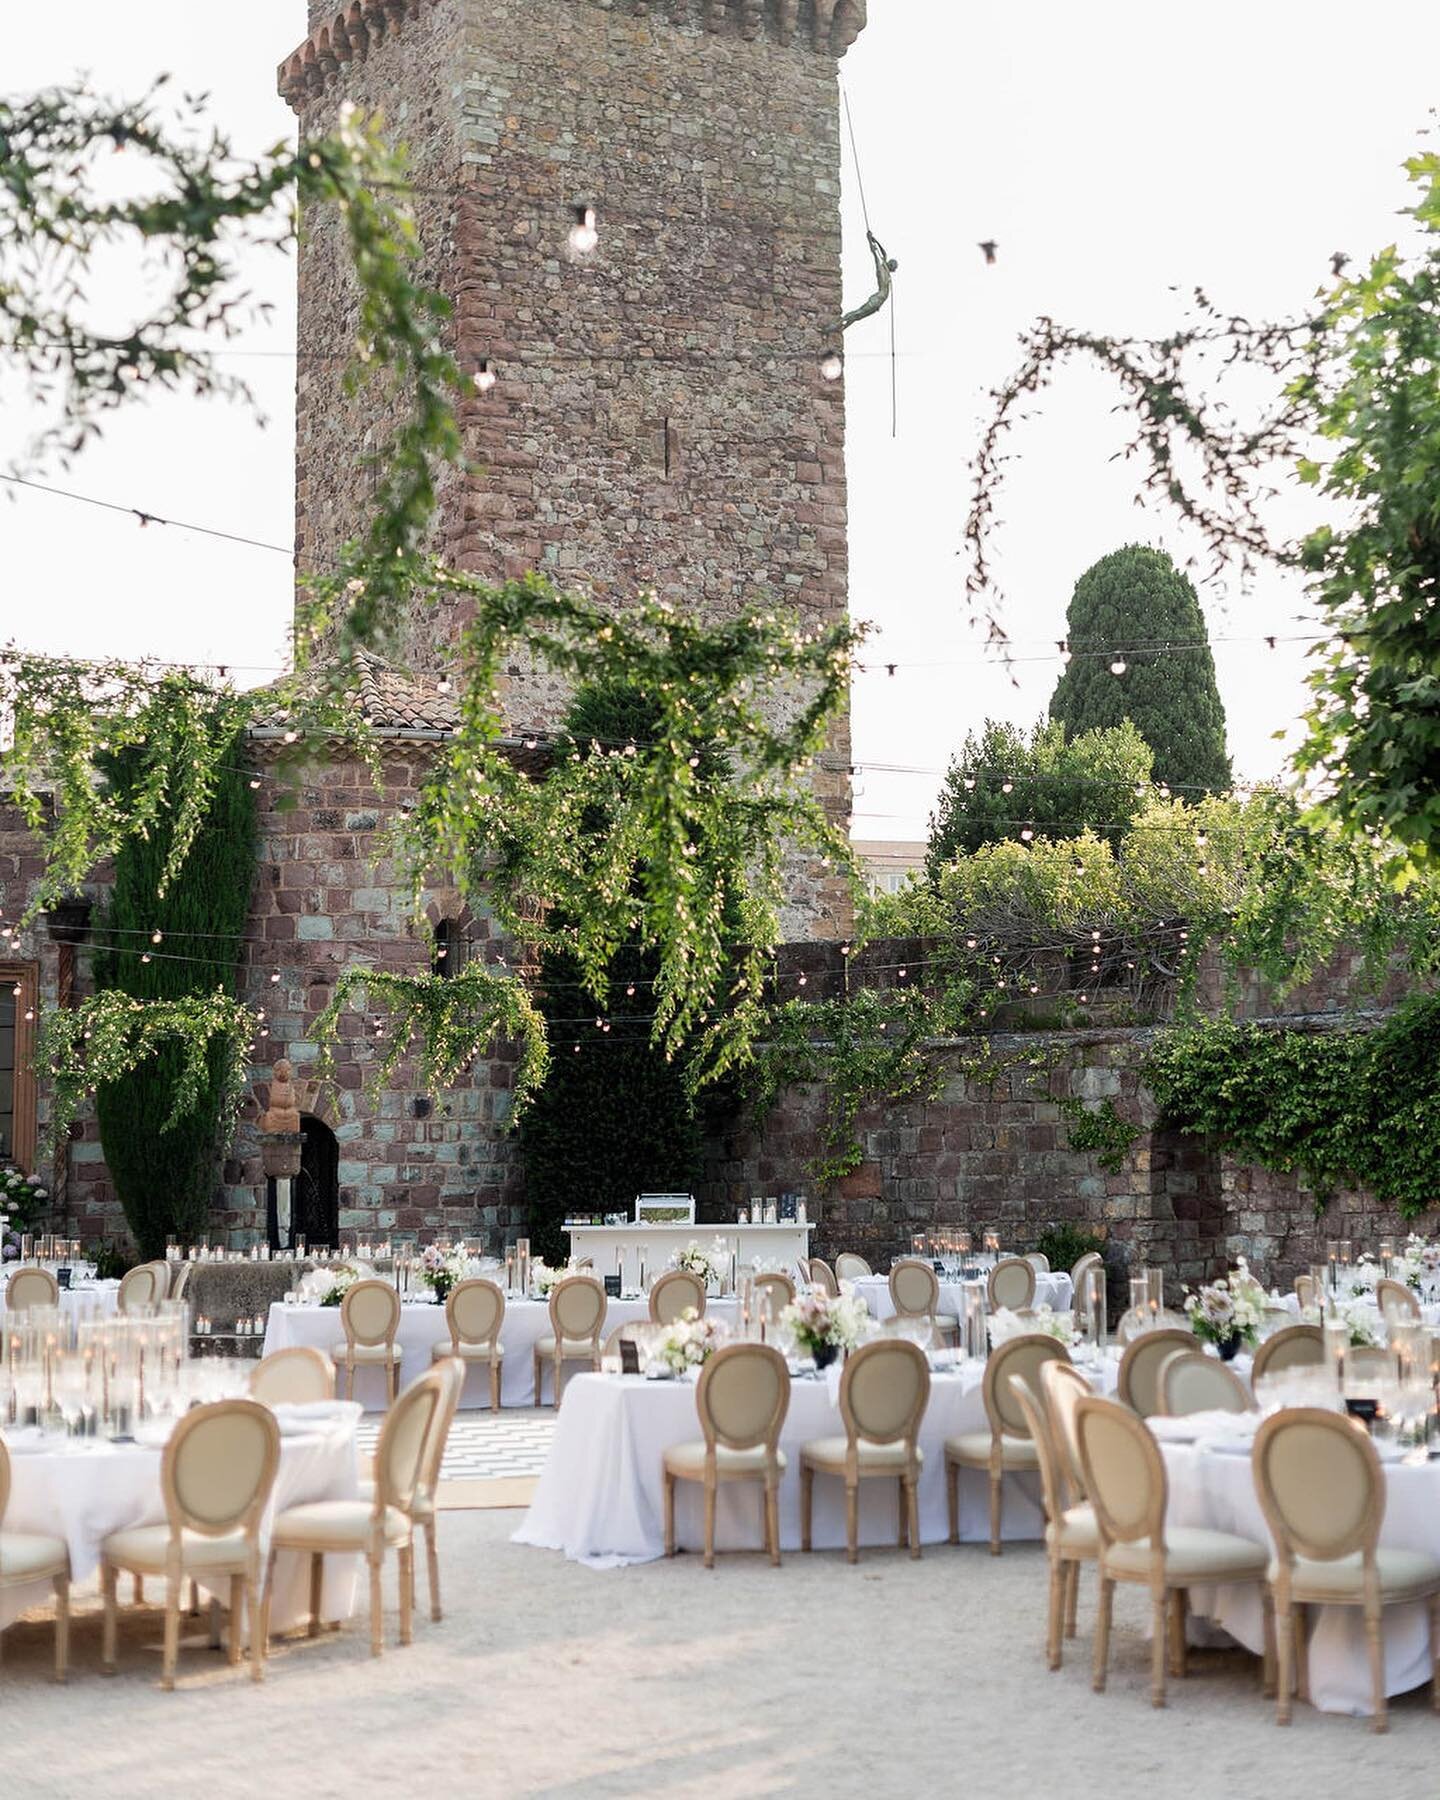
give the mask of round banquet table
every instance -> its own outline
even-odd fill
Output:
[[[112,1316],[117,1310],[119,1281],[99,1281],[69,1289],[61,1289],[59,1297],[60,1310],[66,1317]],[[6,1313],[3,1278],[0,1278],[0,1328],[4,1324]]]
[[[1064,1272],[1037,1272],[1034,1307],[1048,1306],[1055,1312],[1071,1310],[1073,1301],[1073,1286],[1069,1274]],[[857,1295],[864,1299],[873,1317],[883,1320],[892,1316],[895,1311],[886,1276],[873,1276],[857,1279],[853,1285]],[[961,1320],[964,1316],[964,1295],[967,1289],[984,1293],[985,1280],[962,1282],[942,1279],[940,1283],[939,1312]]]
[[[570,1558],[602,1570],[655,1559],[664,1554],[662,1455],[668,1447],[701,1438],[693,1382],[587,1372],[571,1378],[565,1389],[555,1435],[530,1508],[512,1541],[562,1551]],[[977,1360],[931,1376],[931,1393],[919,1438],[925,1461],[918,1490],[921,1542],[940,1543],[949,1537],[943,1444],[946,1437],[987,1429],[981,1390],[985,1365]],[[800,1452],[806,1440],[845,1432],[838,1404],[838,1365],[823,1378],[794,1377],[779,1445],[789,1459],[779,1493],[781,1544],[786,1552],[800,1549]],[[718,1495],[716,1545],[720,1550],[761,1549],[759,1485],[723,1484]],[[859,1534],[861,1544],[894,1546],[897,1532],[897,1482],[877,1477],[860,1483]],[[1043,1529],[1038,1474],[1005,1476],[1003,1534],[1006,1539],[1038,1539]],[[821,1475],[815,1479],[813,1541],[817,1549],[844,1548],[844,1482]],[[984,1471],[963,1470],[960,1475],[960,1525],[962,1542],[989,1542],[988,1479]],[[676,1499],[677,1543],[697,1550],[703,1545],[703,1489],[700,1483],[680,1482]],[[1110,1359],[1084,1370],[1099,1391],[1113,1391],[1117,1363]]]
[[[504,1407],[525,1407],[535,1405],[533,1352],[536,1342],[550,1332],[549,1309],[546,1301],[510,1298],[507,1302],[500,1338],[503,1349],[501,1400]],[[338,1308],[276,1303],[270,1308],[263,1348],[265,1354],[296,1344],[312,1345],[327,1354],[345,1339]],[[422,1301],[403,1304],[396,1341],[403,1355],[398,1378],[402,1388],[432,1367],[432,1346],[450,1338],[442,1305]],[[609,1299],[601,1342],[617,1325],[650,1318],[647,1297]],[[354,1393],[369,1409],[384,1407],[386,1394],[383,1369],[358,1369]],[[489,1365],[479,1364],[468,1370],[461,1407],[489,1405]],[[709,1298],[706,1315],[732,1326],[737,1316],[734,1298]],[[567,1364],[565,1383],[568,1388],[580,1365]]]
[[[34,1448],[24,1433],[7,1435],[13,1483],[4,1522],[7,1530],[62,1536],[69,1547],[72,1582],[83,1582],[98,1571],[102,1541],[112,1532],[166,1521],[160,1479],[161,1449],[135,1443],[117,1444],[94,1440],[44,1439]],[[333,1418],[291,1432],[283,1425],[276,1482],[261,1532],[264,1543],[273,1513],[306,1502],[354,1498],[358,1494],[357,1407],[341,1405]],[[309,1614],[308,1557],[287,1551],[276,1558],[271,1629],[282,1631]],[[325,1560],[324,1615],[327,1620],[347,1618],[352,1611],[357,1558],[328,1555]],[[31,1607],[47,1604],[52,1594],[47,1579],[34,1585],[0,1588],[0,1629]],[[228,1605],[228,1580],[220,1580],[216,1597]]]
[[[1272,1541],[1254,1487],[1248,1443],[1221,1448],[1199,1444],[1162,1443],[1169,1481],[1168,1521],[1180,1526],[1202,1526],[1229,1532],[1269,1545]],[[1367,1716],[1373,1709],[1361,1607],[1310,1607],[1309,1672],[1312,1703],[1320,1710]],[[1383,1466],[1386,1488],[1386,1509],[1380,1541],[1383,1546],[1419,1550],[1440,1557],[1440,1462],[1414,1466],[1387,1461]],[[1386,1606],[1382,1617],[1386,1693],[1393,1696],[1429,1682],[1431,1674],[1426,1605]],[[1194,1613],[1217,1624],[1228,1636],[1258,1654],[1263,1650],[1262,1604],[1258,1586],[1191,1590]]]

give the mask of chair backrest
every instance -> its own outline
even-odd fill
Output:
[[[499,1337],[506,1309],[505,1293],[496,1282],[483,1278],[468,1278],[458,1283],[450,1290],[446,1300],[446,1318],[453,1343],[492,1344]]]
[[[164,1259],[155,1259],[139,1266],[151,1272],[153,1296],[153,1304],[158,1307],[160,1303],[169,1297],[172,1272],[172,1265]]]
[[[1075,1424],[1075,1411],[1078,1400],[1092,1392],[1090,1382],[1069,1362],[1048,1361],[1040,1366],[1040,1389],[1054,1428],[1054,1438],[1067,1474],[1070,1488],[1077,1500],[1085,1497],[1083,1472],[1080,1465]]]
[[[776,1446],[790,1401],[790,1377],[784,1357],[773,1346],[741,1341],[721,1348],[710,1356],[703,1367],[696,1388],[697,1411],[707,1446],[721,1445],[738,1450],[764,1445],[771,1450]]]
[[[1323,1332],[1319,1326],[1300,1324],[1285,1328],[1263,1341],[1256,1350],[1251,1373],[1252,1384],[1266,1374],[1294,1367],[1321,1364],[1325,1359]]]
[[[1036,1273],[1034,1267],[1023,1258],[1002,1258],[990,1271],[987,1284],[987,1299],[992,1310],[1003,1308],[1014,1310],[1033,1305],[1036,1288]]]
[[[173,1266],[168,1292],[168,1298],[177,1300],[183,1297],[188,1287],[194,1266],[189,1260],[175,1262]]]
[[[699,1316],[705,1313],[707,1296],[705,1284],[697,1274],[689,1270],[677,1269],[668,1271],[657,1278],[651,1289],[649,1299],[649,1313],[651,1321],[661,1324],[668,1324],[679,1318],[687,1309],[694,1309]]]
[[[819,1258],[811,1258],[808,1265],[808,1278],[812,1287],[818,1288],[831,1297],[838,1296],[839,1289],[836,1275],[826,1262]]]
[[[1254,1403],[1243,1381],[1230,1367],[1198,1350],[1181,1350],[1167,1357],[1161,1365],[1159,1376],[1159,1412],[1175,1416],[1213,1410],[1241,1413],[1254,1409]]]
[[[1381,1278],[1376,1284],[1376,1299],[1381,1312],[1386,1320],[1397,1319],[1402,1322],[1419,1321],[1422,1315],[1418,1297],[1405,1283],[1389,1278]]]
[[[593,1341],[598,1346],[607,1311],[607,1299],[602,1284],[589,1275],[578,1275],[560,1280],[552,1290],[549,1303],[549,1313],[553,1334],[558,1342],[562,1339]]]
[[[789,1275],[782,1272],[766,1272],[755,1276],[754,1287],[769,1296],[772,1313],[778,1317],[779,1312],[794,1301],[796,1296],[795,1284]]]
[[[1083,1254],[1075,1263],[1070,1271],[1075,1302],[1078,1306],[1083,1297],[1085,1274],[1094,1266],[1103,1266],[1103,1257],[1097,1252],[1092,1251]]]
[[[940,1295],[939,1282],[932,1265],[917,1259],[902,1259],[892,1264],[888,1285],[895,1312],[900,1315],[932,1317],[936,1313]]]
[[[1149,1537],[1153,1552],[1163,1552],[1164,1522],[1168,1495],[1166,1474],[1159,1446],[1140,1418],[1123,1405],[1091,1395],[1080,1399],[1076,1407],[1076,1431],[1083,1475],[1103,1541],[1125,1543]]]
[[[459,1358],[446,1357],[434,1365],[434,1371],[442,1380],[440,1399],[433,1413],[428,1434],[422,1450],[418,1486],[424,1493],[433,1498],[438,1484],[448,1438],[458,1407],[466,1375],[465,1365]]]
[[[1395,1378],[1397,1370],[1394,1354],[1386,1348],[1375,1346],[1362,1346],[1347,1349],[1345,1353],[1344,1370],[1347,1387],[1353,1380],[1378,1382]]]
[[[354,1283],[343,1295],[340,1308],[342,1327],[349,1342],[368,1346],[393,1342],[401,1316],[401,1300],[395,1288],[388,1282],[377,1279],[363,1279]]]
[[[1317,1304],[1314,1278],[1308,1273],[1296,1274],[1293,1285],[1298,1302],[1303,1309]]]
[[[1046,1518],[1052,1522],[1058,1521],[1066,1510],[1068,1482],[1063,1457],[1042,1401],[1023,1377],[1011,1376],[1011,1391],[1026,1428],[1025,1434],[1035,1444],[1041,1475]]]
[[[59,1283],[52,1272],[38,1267],[25,1267],[14,1272],[8,1280],[5,1297],[7,1310],[13,1312],[38,1307],[59,1306]]]
[[[316,1347],[304,1345],[293,1345],[263,1356],[249,1376],[249,1390],[252,1398],[266,1405],[287,1404],[307,1404],[334,1398],[334,1370],[328,1358]]]
[[[924,1353],[914,1344],[900,1338],[881,1338],[870,1342],[851,1352],[846,1360],[840,1382],[840,1409],[851,1444],[859,1438],[882,1443],[902,1440],[914,1445],[930,1391],[930,1370]]]
[[[836,1257],[835,1272],[838,1281],[853,1281],[869,1277],[872,1273],[871,1267],[865,1258],[856,1253],[843,1252]]]
[[[131,1269],[122,1277],[117,1297],[117,1307],[120,1313],[125,1314],[140,1308],[148,1308],[156,1305],[160,1296],[156,1294],[152,1267],[146,1264]]]
[[[619,1356],[619,1345],[625,1341],[644,1342],[646,1334],[653,1328],[649,1320],[628,1320],[614,1327],[604,1340],[602,1356],[609,1358]]]
[[[1367,1432],[1349,1417],[1316,1408],[1293,1408],[1273,1414],[1260,1425],[1251,1453],[1256,1492],[1283,1562],[1298,1556],[1325,1562],[1360,1552],[1370,1563],[1384,1519],[1386,1493],[1378,1456]]]
[[[1068,1350],[1053,1337],[1043,1333],[1028,1333],[1009,1338],[992,1351],[986,1363],[982,1391],[984,1405],[992,1434],[1024,1438],[1029,1435],[1027,1422],[1013,1395],[1011,1383],[1015,1375],[1027,1381],[1036,1393],[1042,1392],[1041,1371],[1045,1364],[1054,1361],[1069,1362]]]
[[[1034,1252],[1025,1254],[1023,1260],[1027,1262],[1039,1273],[1050,1273],[1050,1264],[1048,1258],[1044,1253]]]
[[[429,1437],[451,1380],[443,1362],[404,1389],[386,1416],[375,1453],[375,1509],[378,1515],[388,1504],[408,1513],[422,1479],[424,1457]]]
[[[1118,1398],[1144,1419],[1161,1411],[1158,1381],[1161,1366],[1169,1356],[1177,1351],[1192,1350],[1197,1346],[1193,1333],[1178,1329],[1161,1329],[1143,1333],[1130,1341],[1122,1355],[1117,1378]]]
[[[255,1532],[272,1490],[279,1461],[279,1431],[273,1412],[253,1399],[230,1399],[194,1408],[178,1421],[165,1447],[161,1469],[161,1486],[172,1534],[188,1529],[211,1537],[238,1529]]]

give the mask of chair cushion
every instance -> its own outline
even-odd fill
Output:
[[[1264,1575],[1269,1552],[1259,1544],[1231,1534],[1198,1527],[1167,1527],[1165,1535],[1165,1568],[1167,1576],[1183,1582],[1205,1580],[1218,1582],[1258,1580]],[[1103,1554],[1105,1570],[1114,1574],[1149,1577],[1151,1550],[1148,1538],[1114,1546]]]
[[[502,1359],[504,1354],[503,1342],[480,1343],[463,1341],[456,1347],[449,1338],[435,1342],[432,1351],[432,1360],[438,1361],[453,1356],[465,1361],[487,1361]]]
[[[374,1508],[373,1498],[369,1500],[324,1501],[305,1504],[288,1509],[276,1517],[272,1534],[272,1545],[276,1547],[319,1550],[342,1543],[359,1551],[368,1542]],[[385,1509],[384,1534],[386,1544],[406,1541],[410,1534],[410,1521],[403,1512],[392,1506]]]
[[[421,1522],[434,1516],[435,1508],[433,1496],[421,1488],[416,1488],[409,1515],[415,1522]],[[365,1479],[358,1484],[358,1498],[373,1506],[375,1494],[375,1482],[371,1479]]]
[[[0,1531],[0,1582],[43,1576],[55,1573],[68,1573],[69,1564],[67,1544],[60,1538],[39,1534]]]
[[[946,1459],[967,1466],[985,1468],[989,1465],[992,1437],[989,1431],[962,1434],[945,1440]],[[1003,1468],[1025,1470],[1038,1469],[1038,1454],[1032,1439],[1001,1435],[1001,1459]]]
[[[122,1568],[164,1573],[171,1532],[168,1523],[137,1527],[110,1534],[101,1544],[102,1559]],[[212,1537],[186,1529],[181,1537],[182,1567],[186,1571],[233,1567],[244,1570],[249,1553],[244,1532],[235,1531]]]
[[[1092,1505],[1082,1504],[1068,1509],[1058,1522],[1051,1523],[1047,1528],[1047,1541],[1050,1547],[1081,1555],[1098,1555],[1100,1542],[1097,1522]]]
[[[1301,1601],[1361,1601],[1363,1597],[1363,1560],[1359,1553],[1331,1561],[1318,1561],[1297,1557],[1293,1565],[1292,1594]],[[1440,1561],[1425,1553],[1411,1550],[1379,1548],[1375,1555],[1383,1601],[1419,1598],[1440,1586]],[[1273,1584],[1279,1572],[1279,1562],[1272,1560],[1267,1574]]]
[[[598,1354],[597,1347],[591,1339],[564,1339],[563,1357],[590,1357]],[[555,1340],[552,1334],[538,1339],[534,1347],[535,1355],[553,1357],[555,1353]]]
[[[346,1341],[332,1347],[330,1354],[333,1361],[340,1364],[351,1362],[358,1364],[383,1364],[389,1361],[399,1363],[402,1353],[399,1345],[375,1344],[371,1345],[357,1344],[352,1348]]]
[[[742,1450],[716,1445],[717,1472],[720,1477],[748,1475],[763,1475],[768,1465],[763,1445]],[[669,1447],[664,1454],[664,1467],[685,1478],[704,1479],[706,1446],[702,1440]],[[788,1467],[784,1452],[777,1452],[776,1462],[781,1473]]]
[[[903,1439],[883,1445],[861,1438],[858,1442],[858,1464],[862,1473],[886,1473],[898,1475],[907,1467],[906,1447]],[[846,1467],[848,1447],[847,1438],[842,1435],[807,1441],[802,1448],[802,1462],[815,1467],[843,1473]],[[923,1464],[923,1453],[917,1443],[915,1454],[916,1465]]]

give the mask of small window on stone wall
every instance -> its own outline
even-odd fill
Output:
[[[445,919],[436,924],[432,957],[432,973],[446,977],[453,976],[463,969],[468,958],[469,942],[464,935],[459,922],[455,920]]]

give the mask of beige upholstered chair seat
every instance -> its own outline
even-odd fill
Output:
[[[764,1443],[740,1450],[721,1444],[715,1445],[717,1479],[764,1476],[768,1465],[767,1447]],[[703,1439],[671,1447],[664,1452],[664,1466],[683,1477],[702,1478],[705,1467],[707,1447]],[[776,1451],[775,1462],[782,1474],[788,1462],[783,1452]]]
[[[456,1355],[463,1361],[487,1362],[504,1354],[503,1342],[484,1343],[473,1343],[462,1340],[456,1345],[449,1338],[435,1342],[432,1351],[432,1360],[437,1361]]]
[[[563,1342],[563,1355],[567,1358],[590,1358],[594,1352],[594,1345],[591,1339],[576,1339],[566,1338]],[[536,1341],[535,1350],[540,1357],[554,1356],[556,1344],[554,1335],[547,1335]]]
[[[433,1517],[435,1510],[433,1498],[429,1493],[417,1489],[410,1508],[410,1514],[413,1520],[419,1522]],[[358,1498],[373,1506],[375,1491],[375,1481],[367,1479],[359,1483],[357,1493]]]
[[[862,1473],[892,1473],[898,1477],[908,1467],[907,1446],[903,1439],[887,1443],[877,1443],[859,1437],[856,1444],[858,1467]],[[843,1475],[847,1467],[848,1441],[844,1435],[809,1440],[803,1445],[804,1460],[813,1467]],[[923,1453],[917,1445],[914,1454],[916,1464],[923,1464]]]
[[[1071,1556],[1095,1557],[1100,1547],[1099,1531],[1093,1508],[1086,1503],[1067,1508],[1058,1521],[1047,1525],[1047,1543],[1051,1548],[1066,1552]]]
[[[1358,1602],[1363,1598],[1363,1555],[1359,1552],[1331,1561],[1317,1561],[1297,1556],[1294,1561],[1292,1582],[1294,1599],[1303,1603]],[[1412,1598],[1418,1600],[1433,1592],[1440,1579],[1440,1561],[1423,1552],[1381,1547],[1374,1552],[1383,1604],[1400,1603]],[[1278,1562],[1272,1561],[1267,1576],[1273,1582],[1279,1574]]]
[[[1231,1534],[1204,1528],[1167,1526],[1164,1536],[1166,1577],[1187,1582],[1205,1579],[1217,1581],[1253,1581],[1264,1575],[1269,1553],[1261,1545]],[[1112,1545],[1103,1558],[1107,1572],[1142,1579],[1148,1578],[1151,1570],[1151,1546],[1148,1537]]]
[[[993,1435],[988,1430],[958,1435],[945,1441],[946,1455],[968,1466],[988,1469]],[[1002,1465],[1008,1469],[1031,1470],[1039,1467],[1038,1453],[1032,1440],[1003,1434],[1000,1441]]]
[[[68,1549],[63,1539],[46,1535],[18,1532],[0,1532],[0,1584],[68,1573]]]
[[[308,1549],[343,1541],[353,1542],[357,1551],[363,1550],[369,1540],[374,1508],[374,1499],[312,1502],[288,1509],[277,1518],[271,1547]],[[387,1544],[403,1543],[411,1537],[410,1522],[405,1513],[394,1505],[385,1509],[384,1538]]]
[[[171,1535],[169,1524],[132,1528],[107,1536],[101,1549],[106,1560],[124,1569],[163,1573],[167,1565],[167,1548]],[[186,1572],[243,1565],[246,1557],[246,1534],[240,1530],[217,1536],[210,1536],[187,1529],[181,1535],[182,1564]]]
[[[349,1361],[359,1365],[383,1365],[387,1363],[398,1364],[403,1356],[399,1345],[384,1342],[372,1344],[357,1343],[352,1346],[343,1341],[331,1347],[330,1353],[333,1360],[341,1364]]]

